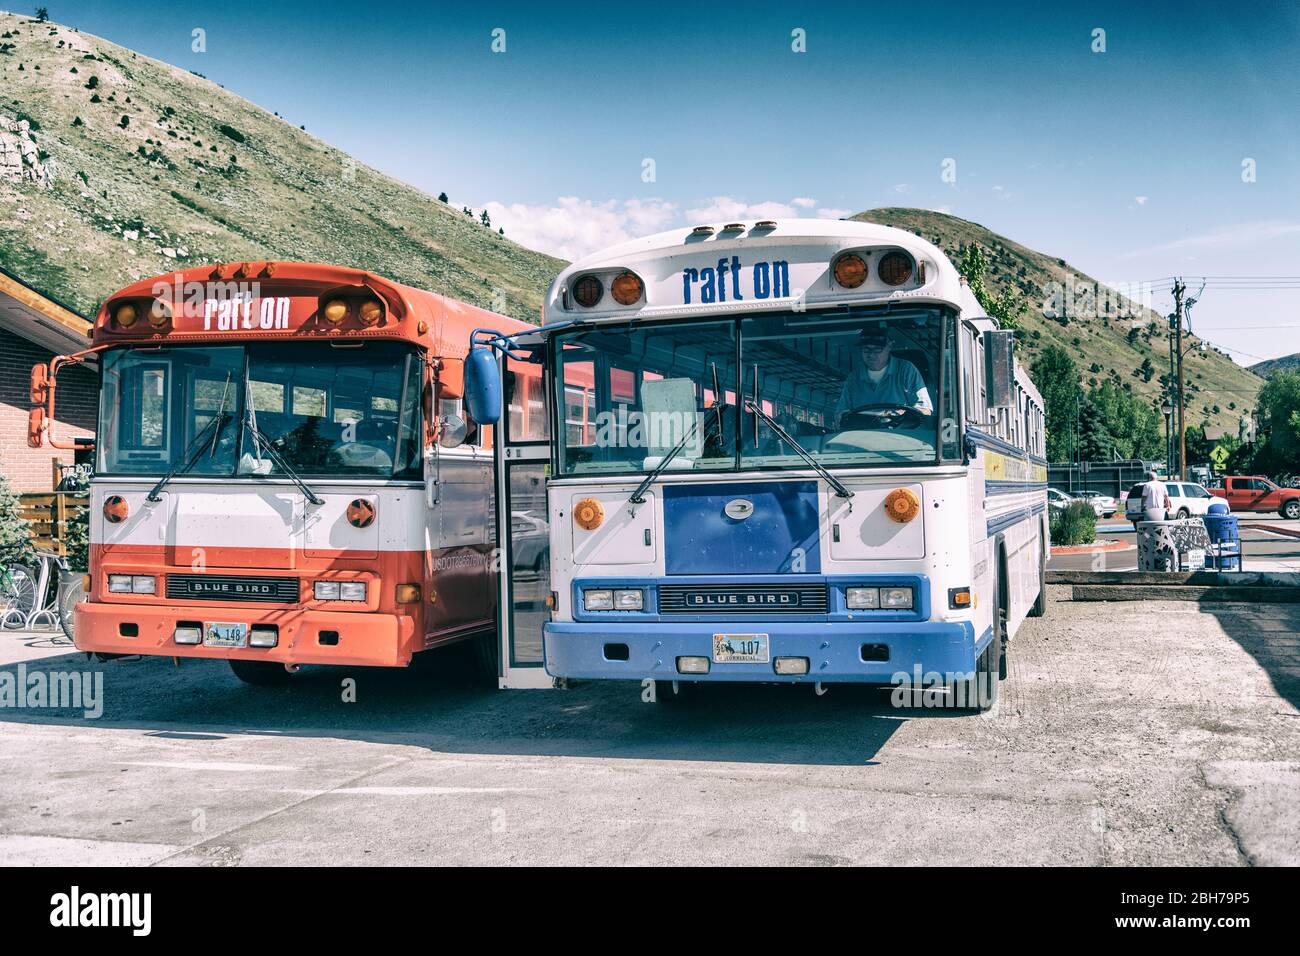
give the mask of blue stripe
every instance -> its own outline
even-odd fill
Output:
[[[1028,520],[1045,510],[1045,504],[1038,504],[1031,507],[1016,509],[1010,512],[988,519],[987,524],[987,535],[991,536],[1023,521]]]
[[[1025,450],[976,427],[967,425],[965,433],[966,440],[972,445],[1027,459],[1032,462],[1044,465],[1048,464],[1046,459],[1030,453]]]
[[[1006,495],[1010,494],[1037,491],[1045,491],[1049,485],[1046,481],[1038,482],[1031,482],[1008,480],[985,480],[986,496]]]

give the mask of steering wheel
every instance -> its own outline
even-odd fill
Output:
[[[840,421],[841,430],[853,427],[873,429],[883,429],[912,428],[923,424],[927,416],[912,407],[890,403],[873,403],[856,407],[845,412]]]

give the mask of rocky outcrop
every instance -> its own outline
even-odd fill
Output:
[[[39,151],[27,120],[8,121],[0,120],[0,179],[16,183],[26,182],[47,189],[52,187],[53,179],[52,165],[41,160]]]

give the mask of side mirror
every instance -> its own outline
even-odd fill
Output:
[[[446,448],[456,448],[465,442],[468,432],[468,426],[465,420],[455,414],[450,414],[443,417],[440,421],[438,440],[439,445]]]
[[[464,401],[471,417],[478,423],[498,423],[502,414],[502,386],[495,352],[490,348],[472,348],[464,361]]]
[[[30,402],[34,405],[47,405],[49,386],[50,385],[47,366],[43,363],[34,365],[31,370],[30,381]]]
[[[988,405],[992,407],[1010,407],[1015,406],[1014,331],[991,331],[984,333],[985,347]]]
[[[39,448],[43,445],[46,421],[45,410],[42,406],[32,407],[29,414],[27,441],[30,448]]]

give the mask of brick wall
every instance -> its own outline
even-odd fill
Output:
[[[31,366],[39,362],[47,362],[54,354],[4,329],[0,329],[0,469],[15,491],[51,491],[52,460],[57,458],[69,465],[73,460],[73,451],[44,447],[35,450],[27,445],[27,424],[30,407],[29,388]],[[94,372],[82,366],[66,366],[60,371],[56,400],[56,411],[59,420],[52,425],[53,432],[60,441],[68,441],[77,436],[92,436],[95,428],[97,403],[97,378]]]

